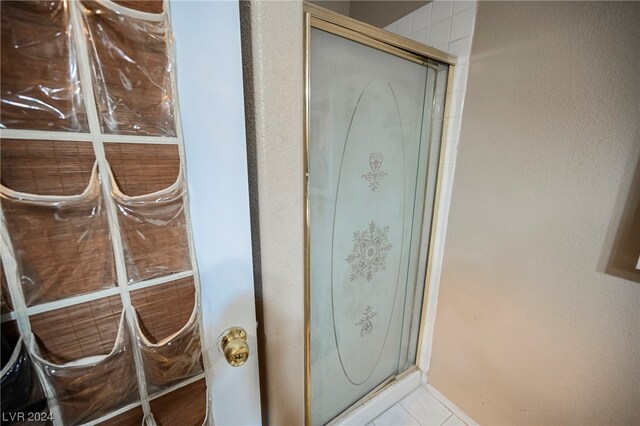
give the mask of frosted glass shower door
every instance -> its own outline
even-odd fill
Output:
[[[435,182],[437,150],[430,145],[430,139],[437,71],[432,68],[312,27],[310,37],[310,81],[308,158],[310,342],[310,399],[312,424],[325,424],[388,378],[397,374],[415,361],[415,341],[410,354],[410,330],[416,290],[428,176]],[[430,210],[425,221],[430,221]]]

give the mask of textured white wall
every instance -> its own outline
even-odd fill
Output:
[[[249,134],[255,135],[259,208],[262,297],[265,340],[264,356],[266,361],[266,401],[268,412],[268,422],[273,425],[304,425],[304,206],[303,187],[304,179],[303,160],[303,22],[302,1],[250,1],[249,6],[249,17],[243,16],[243,43],[246,55],[247,40],[251,42],[250,57],[244,57],[251,62],[252,74],[244,77],[252,81],[253,93],[248,93],[252,106],[247,124]]]
[[[605,267],[625,203],[633,190],[630,185],[640,157],[640,49],[640,2],[479,2],[453,195],[451,202],[429,381],[480,424],[640,424],[640,284],[605,274]]]

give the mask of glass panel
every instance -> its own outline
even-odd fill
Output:
[[[413,309],[407,309],[405,315],[405,323],[410,323],[411,327],[408,334],[403,329],[403,351],[406,347],[406,366],[416,364],[416,356],[422,304],[425,288],[428,252],[432,227],[432,222],[435,200],[436,184],[440,159],[440,142],[442,138],[445,100],[448,78],[449,66],[441,63],[435,63],[437,70],[435,86],[435,94],[431,110],[430,124],[426,123],[422,126],[429,126],[429,135],[423,131],[424,135],[429,137],[428,154],[428,163],[421,164],[428,170],[419,172],[419,176],[426,174],[426,183],[421,236],[419,240],[414,239],[415,243],[420,242],[420,251],[417,270],[409,268],[417,274],[416,285],[408,288],[415,291],[414,296],[407,296],[407,304],[413,304]],[[413,282],[411,276],[409,282]]]
[[[439,144],[429,145],[434,108],[436,77],[442,78],[436,70],[317,29],[311,29],[310,143],[309,147],[311,370],[311,424],[324,424],[413,361],[416,354],[408,354],[411,317],[413,312],[419,261],[426,253],[420,253],[423,218],[430,223],[431,211],[424,215],[428,171],[436,170]],[[435,157],[435,164],[430,164],[430,155]]]

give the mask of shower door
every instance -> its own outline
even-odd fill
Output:
[[[448,66],[364,37],[356,32],[311,16],[307,35],[308,62],[307,213],[308,250],[307,261],[308,328],[307,413],[311,424],[325,424],[387,380],[414,365],[439,154],[444,99]]]

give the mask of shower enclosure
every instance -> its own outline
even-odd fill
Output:
[[[415,366],[417,353],[432,219],[435,203],[445,103],[454,61],[449,55],[311,5],[305,5],[307,195],[306,359],[307,423],[315,425],[327,423],[401,373]]]

